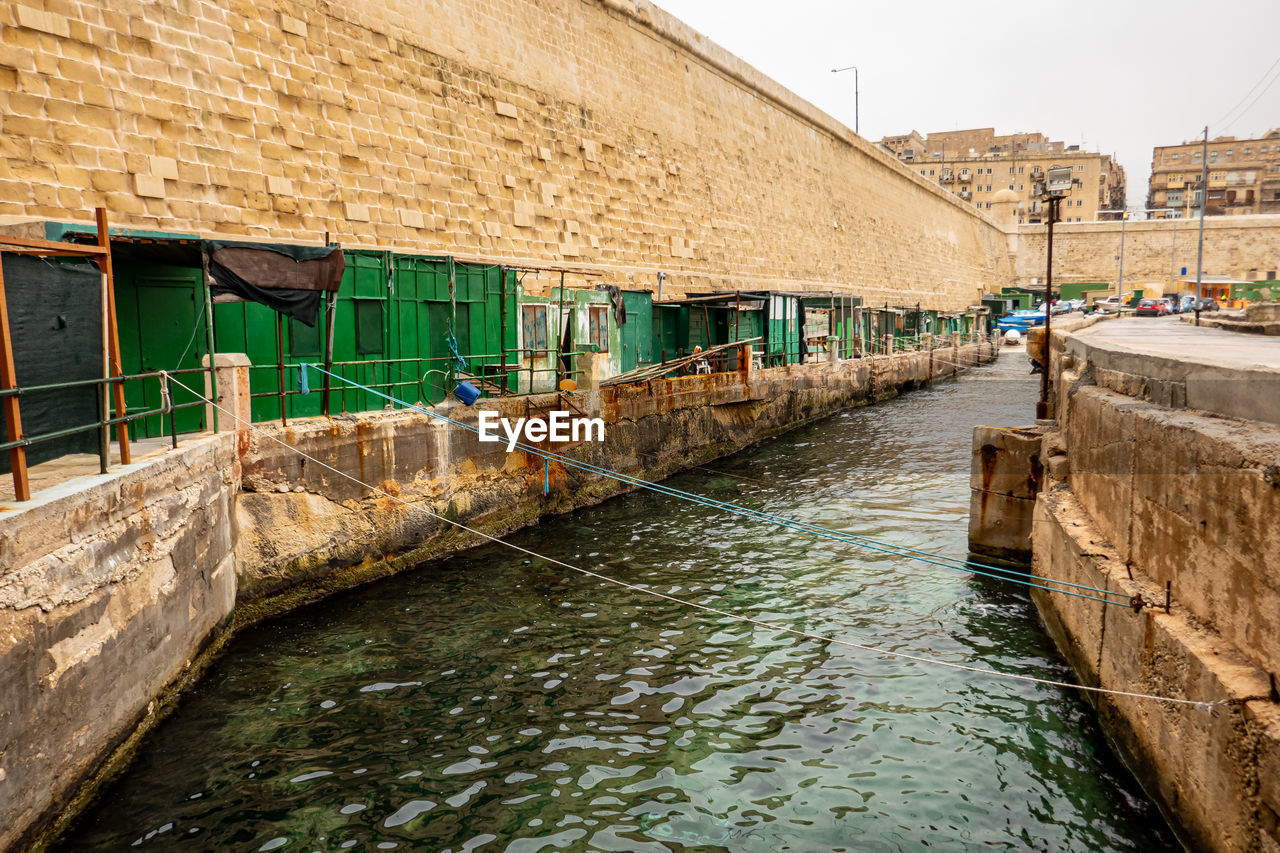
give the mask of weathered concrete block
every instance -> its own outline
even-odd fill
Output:
[[[225,436],[187,441],[183,447],[79,484],[71,483],[0,518],[0,631],[9,640],[0,651],[0,742],[5,752],[4,774],[0,778],[0,847],[13,846],[26,829],[57,812],[77,785],[105,756],[105,751],[135,727],[164,686],[177,677],[230,611],[234,600],[231,506],[236,484],[234,442]]]
[[[1041,447],[1045,431],[1038,427],[997,427],[979,426],[974,429],[970,485],[972,489],[1033,500],[1040,490],[1042,478]]]

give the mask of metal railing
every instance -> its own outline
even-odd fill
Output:
[[[305,391],[302,386],[301,372],[305,365],[324,366],[321,361],[280,364],[250,365],[251,389],[254,375],[260,377],[258,387],[269,386],[271,390],[250,391],[250,400],[274,399],[278,401],[277,415],[286,425],[289,415],[288,399],[316,392],[322,392],[321,413],[330,414],[334,403],[338,412],[376,411],[396,407],[387,397],[393,397],[406,403],[432,405],[444,399],[461,380],[474,382],[484,398],[545,393],[557,390],[561,379],[581,377],[583,371],[575,366],[566,368],[559,362],[565,358],[575,361],[576,357],[591,351],[575,350],[566,352],[549,348],[515,348],[499,353],[468,354],[461,357],[468,365],[468,370],[459,370],[453,356],[419,357],[334,361],[325,368],[343,381],[337,381],[318,371],[310,374]],[[374,391],[377,402],[371,405],[362,404],[359,395]],[[536,376],[551,375],[550,388],[538,388]],[[280,379],[282,375],[293,374],[291,382]],[[433,377],[439,377],[439,386],[434,386]]]
[[[142,373],[36,385],[19,386],[11,389],[0,389],[0,399],[27,395],[93,387],[96,391],[96,410],[100,415],[92,422],[29,435],[24,428],[23,434],[0,444],[0,453],[16,448],[28,448],[41,443],[53,441],[96,430],[99,432],[98,452],[101,474],[108,474],[110,458],[110,429],[122,427],[151,416],[169,416],[169,434],[173,448],[178,447],[177,412],[190,408],[207,406],[203,399],[174,404],[171,376],[208,375],[212,384],[213,375],[211,366],[168,371],[153,371]],[[151,380],[158,381],[162,403],[160,407],[132,411],[126,410],[124,414],[108,415],[108,393],[111,385]]]

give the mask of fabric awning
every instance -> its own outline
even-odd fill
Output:
[[[322,293],[338,291],[345,266],[345,258],[340,248],[220,241],[204,241],[205,268],[214,302],[255,301],[314,328]]]

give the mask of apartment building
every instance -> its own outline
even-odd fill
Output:
[[[1231,136],[1218,137],[1208,142],[1208,184],[1206,209],[1207,215],[1241,215],[1265,213],[1280,213],[1280,129],[1273,129],[1259,138],[1241,139]],[[1201,207],[1204,143],[1199,140],[1175,145],[1154,147],[1147,206],[1155,210],[1152,216],[1158,218],[1188,218],[1196,216]]]
[[[1013,222],[1022,224],[1042,222],[1048,208],[1034,196],[1033,186],[1050,168],[1070,166],[1075,173],[1073,191],[1060,207],[1060,222],[1093,221],[1101,211],[1124,209],[1126,184],[1124,170],[1112,156],[1081,150],[1079,146],[1051,140],[1040,132],[996,135],[993,127],[931,133],[923,138],[918,132],[882,138],[881,145],[923,177],[939,183],[979,209],[991,210],[997,192],[1008,191],[1017,196]]]

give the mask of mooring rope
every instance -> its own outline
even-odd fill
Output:
[[[518,441],[513,444],[525,452],[629,485],[715,509],[873,551],[994,579],[1007,581],[1043,591],[1063,594],[1121,607],[1132,607],[1132,601],[1127,593],[1078,583],[1036,576],[1034,581],[1030,576],[1015,569],[956,559],[908,547],[884,542],[715,499],[637,478]],[[478,428],[361,384],[313,365],[320,372],[393,403],[473,433],[479,434]],[[1122,600],[1099,596],[1123,596]]]
[[[1231,700],[1204,701],[1113,689],[979,667],[873,646],[796,629],[677,597],[580,567],[531,550],[458,522],[419,504],[412,503],[364,481],[309,454],[271,434],[258,425],[244,419],[184,383],[170,377],[173,382],[239,423],[318,466],[361,486],[371,492],[491,542],[499,544],[527,555],[618,587],[665,600],[693,609],[722,616],[731,620],[808,639],[895,658],[988,676],[1092,693],[1194,706],[1195,710],[1209,712],[1216,706],[1230,705]]]

